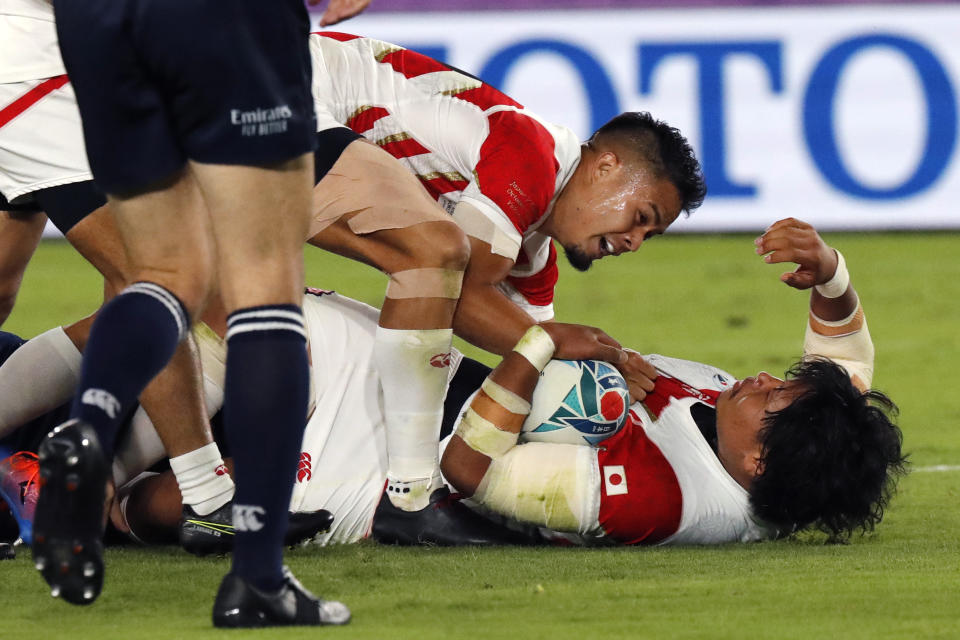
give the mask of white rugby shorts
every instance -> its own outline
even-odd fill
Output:
[[[16,200],[38,190],[92,179],[86,155],[80,117],[72,87],[62,75],[55,78],[0,84],[0,191],[9,202],[17,204]]]

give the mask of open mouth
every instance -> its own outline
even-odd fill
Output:
[[[600,242],[601,257],[608,255],[614,255],[615,249],[613,245],[608,239],[601,237]]]

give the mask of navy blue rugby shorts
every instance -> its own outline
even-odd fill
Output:
[[[288,160],[313,150],[316,129],[311,92],[311,68],[308,44],[309,18],[302,0],[54,0],[62,56],[79,102],[89,162],[97,184],[108,193],[124,194],[142,190],[172,175],[190,159],[204,163],[263,166]]]

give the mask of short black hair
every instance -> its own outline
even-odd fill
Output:
[[[899,477],[905,473],[906,458],[902,453],[902,433],[891,418],[898,410],[887,396],[878,391],[860,392],[843,368],[825,357],[796,362],[787,373],[787,378],[798,382],[802,391],[787,408],[768,414],[759,435],[761,446],[761,466],[749,489],[751,506],[758,517],[778,527],[785,533],[813,528],[826,532],[832,541],[844,542],[856,531],[869,532],[880,521],[894,491]]]
[[[707,190],[700,165],[689,143],[679,130],[655,118],[649,112],[627,112],[614,117],[595,132],[587,143],[592,146],[602,145],[614,140],[637,152],[640,158],[646,161],[657,177],[666,177],[678,190],[682,203],[681,209],[690,214],[702,204]]]

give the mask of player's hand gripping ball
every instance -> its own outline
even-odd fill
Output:
[[[575,361],[555,360],[547,364],[541,375],[531,401],[532,408],[522,427],[519,442],[548,442],[596,446],[619,431],[626,422],[629,406],[629,393],[625,379],[611,364],[590,360]]]

